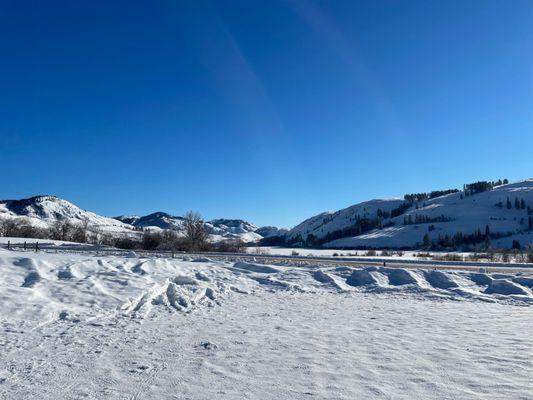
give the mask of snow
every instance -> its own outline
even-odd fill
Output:
[[[510,248],[513,239],[518,240],[522,245],[533,244],[533,232],[528,230],[528,217],[527,210],[517,210],[514,206],[515,198],[523,199],[527,206],[533,207],[533,179],[499,186],[492,190],[465,197],[463,192],[454,193],[419,202],[418,208],[414,204],[403,214],[390,220],[395,226],[378,229],[353,237],[346,237],[325,243],[324,247],[329,248],[372,247],[385,248],[414,247],[421,242],[424,234],[428,233],[430,239],[435,239],[440,235],[460,233],[471,234],[480,229],[484,235],[487,224],[492,233],[515,234],[511,237],[493,240],[492,246]],[[354,224],[357,216],[375,218],[378,210],[389,211],[404,202],[398,199],[389,200],[373,200],[354,205],[333,213],[327,212],[308,219],[289,231],[288,237],[294,239],[299,235],[304,239],[310,234],[322,239],[329,233],[350,227]],[[414,222],[416,214],[435,219],[443,215],[451,221],[407,225],[403,225],[404,217],[411,217]],[[512,203],[511,209],[506,208],[507,197]],[[496,206],[498,202],[503,202],[503,209]],[[435,229],[428,232],[428,225],[433,225]]]
[[[265,238],[275,236],[282,236],[288,233],[288,229],[280,228],[272,226],[265,226],[258,228],[255,232]]]
[[[327,233],[349,227],[354,223],[358,215],[362,218],[366,217],[371,218],[375,217],[378,209],[389,212],[403,203],[402,199],[394,199],[378,200],[368,201],[354,205],[336,212],[326,212],[310,218],[304,221],[289,231],[287,235],[290,238],[296,238],[299,234],[304,240],[309,234],[313,234],[318,238],[324,237]]]
[[[176,231],[178,235],[184,236],[184,218],[162,212],[158,212],[143,216],[121,216],[114,218],[104,217],[89,211],[83,210],[66,200],[53,196],[36,196],[28,199],[0,201],[0,219],[21,219],[36,227],[48,229],[55,221],[67,221],[74,225],[87,225],[89,230],[101,231],[116,236],[141,236],[141,232],[134,230],[140,228],[156,231],[167,229]],[[240,240],[247,243],[259,241],[263,236],[255,232],[259,228],[255,225],[239,219],[218,219],[205,222],[205,227],[210,236],[210,240],[214,242],[229,240]]]
[[[504,399],[531,398],[533,369],[532,274],[492,274],[375,267],[359,268],[336,266],[275,264],[269,265],[244,261],[228,262],[197,258],[192,262],[185,259],[103,256],[92,253],[77,254],[9,251],[0,248],[0,347],[0,399],[24,398],[55,399],[138,399],[142,398],[233,399],[325,398],[348,399],[406,399],[423,398]]]
[[[113,218],[104,217],[82,209],[67,201],[54,196],[37,196],[29,199],[15,200],[9,200],[0,202],[0,219],[22,218],[32,225],[41,228],[47,228],[56,221],[60,220],[64,220],[77,225],[82,225],[87,223],[88,227],[111,233],[129,233],[133,230],[133,226],[124,223]]]

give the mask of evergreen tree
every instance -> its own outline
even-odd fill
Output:
[[[430,239],[428,234],[427,233],[423,236],[422,247],[426,250],[430,248],[430,243],[431,245]]]
[[[520,209],[520,202],[516,196],[515,198],[515,207],[516,209]]]
[[[508,196],[507,198],[506,205],[507,209],[511,209],[512,208],[512,204]]]
[[[485,237],[485,241],[484,245],[485,249],[486,250],[490,249],[491,244],[491,240],[490,235],[486,235]]]
[[[521,248],[520,242],[517,240],[513,240],[512,245],[512,249],[516,250],[520,250]]]
[[[520,207],[521,209],[525,209],[526,207],[526,205],[524,199],[521,199],[520,203]]]

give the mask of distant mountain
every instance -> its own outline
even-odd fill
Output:
[[[533,244],[533,179],[509,184],[494,185],[486,182],[480,182],[467,186],[464,190],[446,194],[430,198],[428,194],[405,196],[409,200],[401,199],[375,200],[363,202],[335,212],[324,212],[306,220],[290,230],[285,236],[286,242],[294,246],[305,245],[339,248],[383,248],[418,247],[423,243],[425,234],[432,244],[451,244],[457,247],[468,245],[481,247],[488,229],[491,245],[495,247],[511,247],[513,240],[517,240],[522,246]]]
[[[255,225],[240,219],[217,219],[206,222],[206,226],[208,231],[212,236],[220,238],[220,240],[225,239],[238,239],[247,242],[255,242],[260,240],[263,237],[255,232],[259,228]]]
[[[254,232],[260,235],[264,238],[266,238],[276,236],[281,236],[286,235],[289,231],[288,229],[278,228],[274,226],[266,226],[258,228],[258,229]]]
[[[213,241],[230,240],[241,240],[245,242],[255,242],[263,238],[262,236],[256,233],[257,226],[243,220],[237,219],[217,219],[205,222],[205,226]],[[184,218],[180,216],[175,216],[162,212],[158,212],[143,216],[120,216],[115,218],[118,220],[138,228],[153,229],[168,229],[176,231],[179,233],[184,233],[184,228],[183,224]]]
[[[84,210],[65,200],[51,195],[42,195],[20,200],[6,200],[0,201],[0,219],[13,218],[22,218],[32,225],[37,227],[46,228],[56,221],[67,221],[73,224],[85,224],[89,227],[108,233],[124,233],[133,231],[135,229],[131,225],[124,223],[113,218],[106,217]]]
[[[288,231],[270,226],[259,227],[242,219],[215,219],[204,223],[212,241],[238,239],[249,243],[262,241],[263,244],[339,248],[418,248],[422,247],[482,249],[488,243],[493,247],[509,248],[518,244],[522,247],[533,244],[533,179],[512,183],[497,182],[477,182],[466,186],[462,189],[405,195],[404,199],[369,200],[334,212],[325,212],[307,219]],[[114,218],[105,217],[82,209],[66,200],[51,195],[42,195],[25,199],[0,201],[0,219],[21,219],[36,227],[47,228],[57,221],[66,221],[78,225],[85,225],[92,230],[116,236],[139,236],[141,228],[153,230],[168,229],[184,234],[184,218],[162,212],[158,212],[143,216],[122,216]]]
[[[138,228],[149,228],[170,229],[174,230],[179,231],[183,230],[183,218],[178,216],[173,216],[169,214],[162,212],[157,212],[144,216],[122,216],[116,217],[116,219],[128,224],[132,225]]]
[[[175,216],[162,212],[158,212],[143,216],[121,216],[113,218],[103,216],[82,209],[68,201],[51,195],[42,195],[25,199],[0,201],[0,220],[7,219],[21,219],[33,226],[41,228],[50,228],[55,221],[66,221],[74,225],[86,225],[89,229],[117,236],[125,234],[129,236],[140,235],[139,228],[152,229],[167,229],[176,231],[184,234],[183,217]],[[257,226],[243,220],[235,219],[216,219],[205,223],[206,228],[210,235],[212,241],[236,239],[246,242],[257,242],[263,237],[256,233]]]

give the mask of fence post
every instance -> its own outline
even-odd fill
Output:
[[[26,250],[26,247],[27,245],[25,240],[24,244],[23,249]]]
[[[8,241],[7,244],[7,249],[10,249],[10,241]]]
[[[39,251],[38,242],[35,242],[35,252],[38,252]]]

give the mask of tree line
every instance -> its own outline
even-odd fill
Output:
[[[445,190],[438,190],[430,192],[415,193],[409,194],[404,195],[404,200],[405,200],[411,203],[417,202],[425,200],[431,199],[445,195],[459,192],[459,190],[457,189],[449,189]]]
[[[183,224],[184,228],[183,233],[171,230],[147,230],[133,234],[112,235],[85,221],[75,224],[65,220],[58,220],[54,222],[47,228],[32,226],[25,218],[19,218],[0,220],[0,236],[11,237],[43,239],[111,246],[124,249],[183,251],[195,252],[202,251],[243,252],[245,244],[238,240],[228,240],[215,243],[211,242],[203,220],[200,214],[192,211],[185,214]]]

